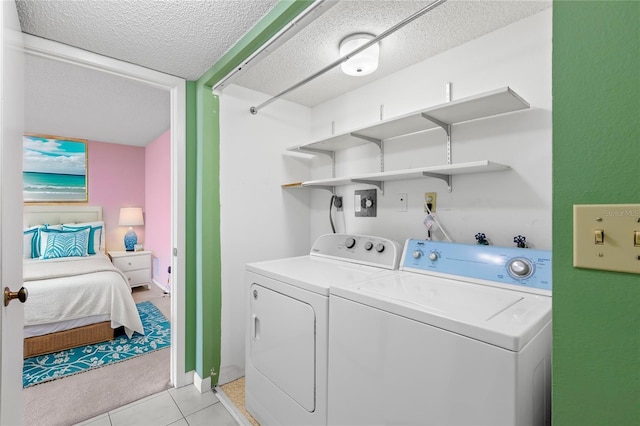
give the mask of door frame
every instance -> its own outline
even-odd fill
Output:
[[[186,181],[186,81],[180,78],[69,46],[23,33],[25,53],[65,62],[114,75],[170,92],[171,180],[171,245],[172,249],[171,272],[172,285],[171,302],[171,383],[177,388],[192,383],[193,376],[185,372],[185,236],[186,221],[185,217],[186,193],[185,189]]]

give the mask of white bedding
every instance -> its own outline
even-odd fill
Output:
[[[126,278],[110,261],[105,254],[97,254],[86,257],[76,257],[42,260],[24,260],[24,279],[28,294],[28,301],[25,305],[25,326],[41,325],[99,315],[109,315],[112,328],[124,326],[127,336],[131,337],[134,332],[145,333]]]

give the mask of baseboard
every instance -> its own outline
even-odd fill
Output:
[[[159,288],[165,293],[169,294],[170,293],[170,289],[167,288],[167,286],[162,284],[155,279],[152,279],[152,283],[156,285]]]
[[[184,376],[183,381],[181,386],[185,386],[189,385],[194,384],[194,380],[195,372],[194,370],[190,370],[192,371],[185,372],[183,378]]]
[[[199,376],[197,372],[194,372],[193,382],[195,386],[201,394],[207,392],[211,390],[211,377],[207,377],[203,379]]]

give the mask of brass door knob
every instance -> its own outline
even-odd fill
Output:
[[[22,304],[26,301],[28,297],[28,293],[27,289],[23,286],[18,292],[12,292],[9,287],[5,287],[4,292],[4,307],[8,306],[9,302],[14,299],[18,299]]]

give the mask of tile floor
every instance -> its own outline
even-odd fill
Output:
[[[225,407],[211,390],[202,394],[194,386],[190,385],[177,389],[171,389],[145,398],[83,422],[77,425],[106,426],[134,425],[147,426],[198,426],[202,425],[229,426],[236,426],[241,424]]]
[[[77,425],[106,426],[134,425],[145,426],[160,426],[164,425],[181,426],[198,426],[203,425],[228,426],[235,426],[244,423],[232,410],[227,410],[212,390],[201,394],[194,386],[190,385],[177,389],[171,389],[147,397],[80,423]],[[171,315],[170,296],[153,284],[147,287],[140,287],[133,289],[132,295],[136,303],[148,300],[155,304],[168,319]]]

